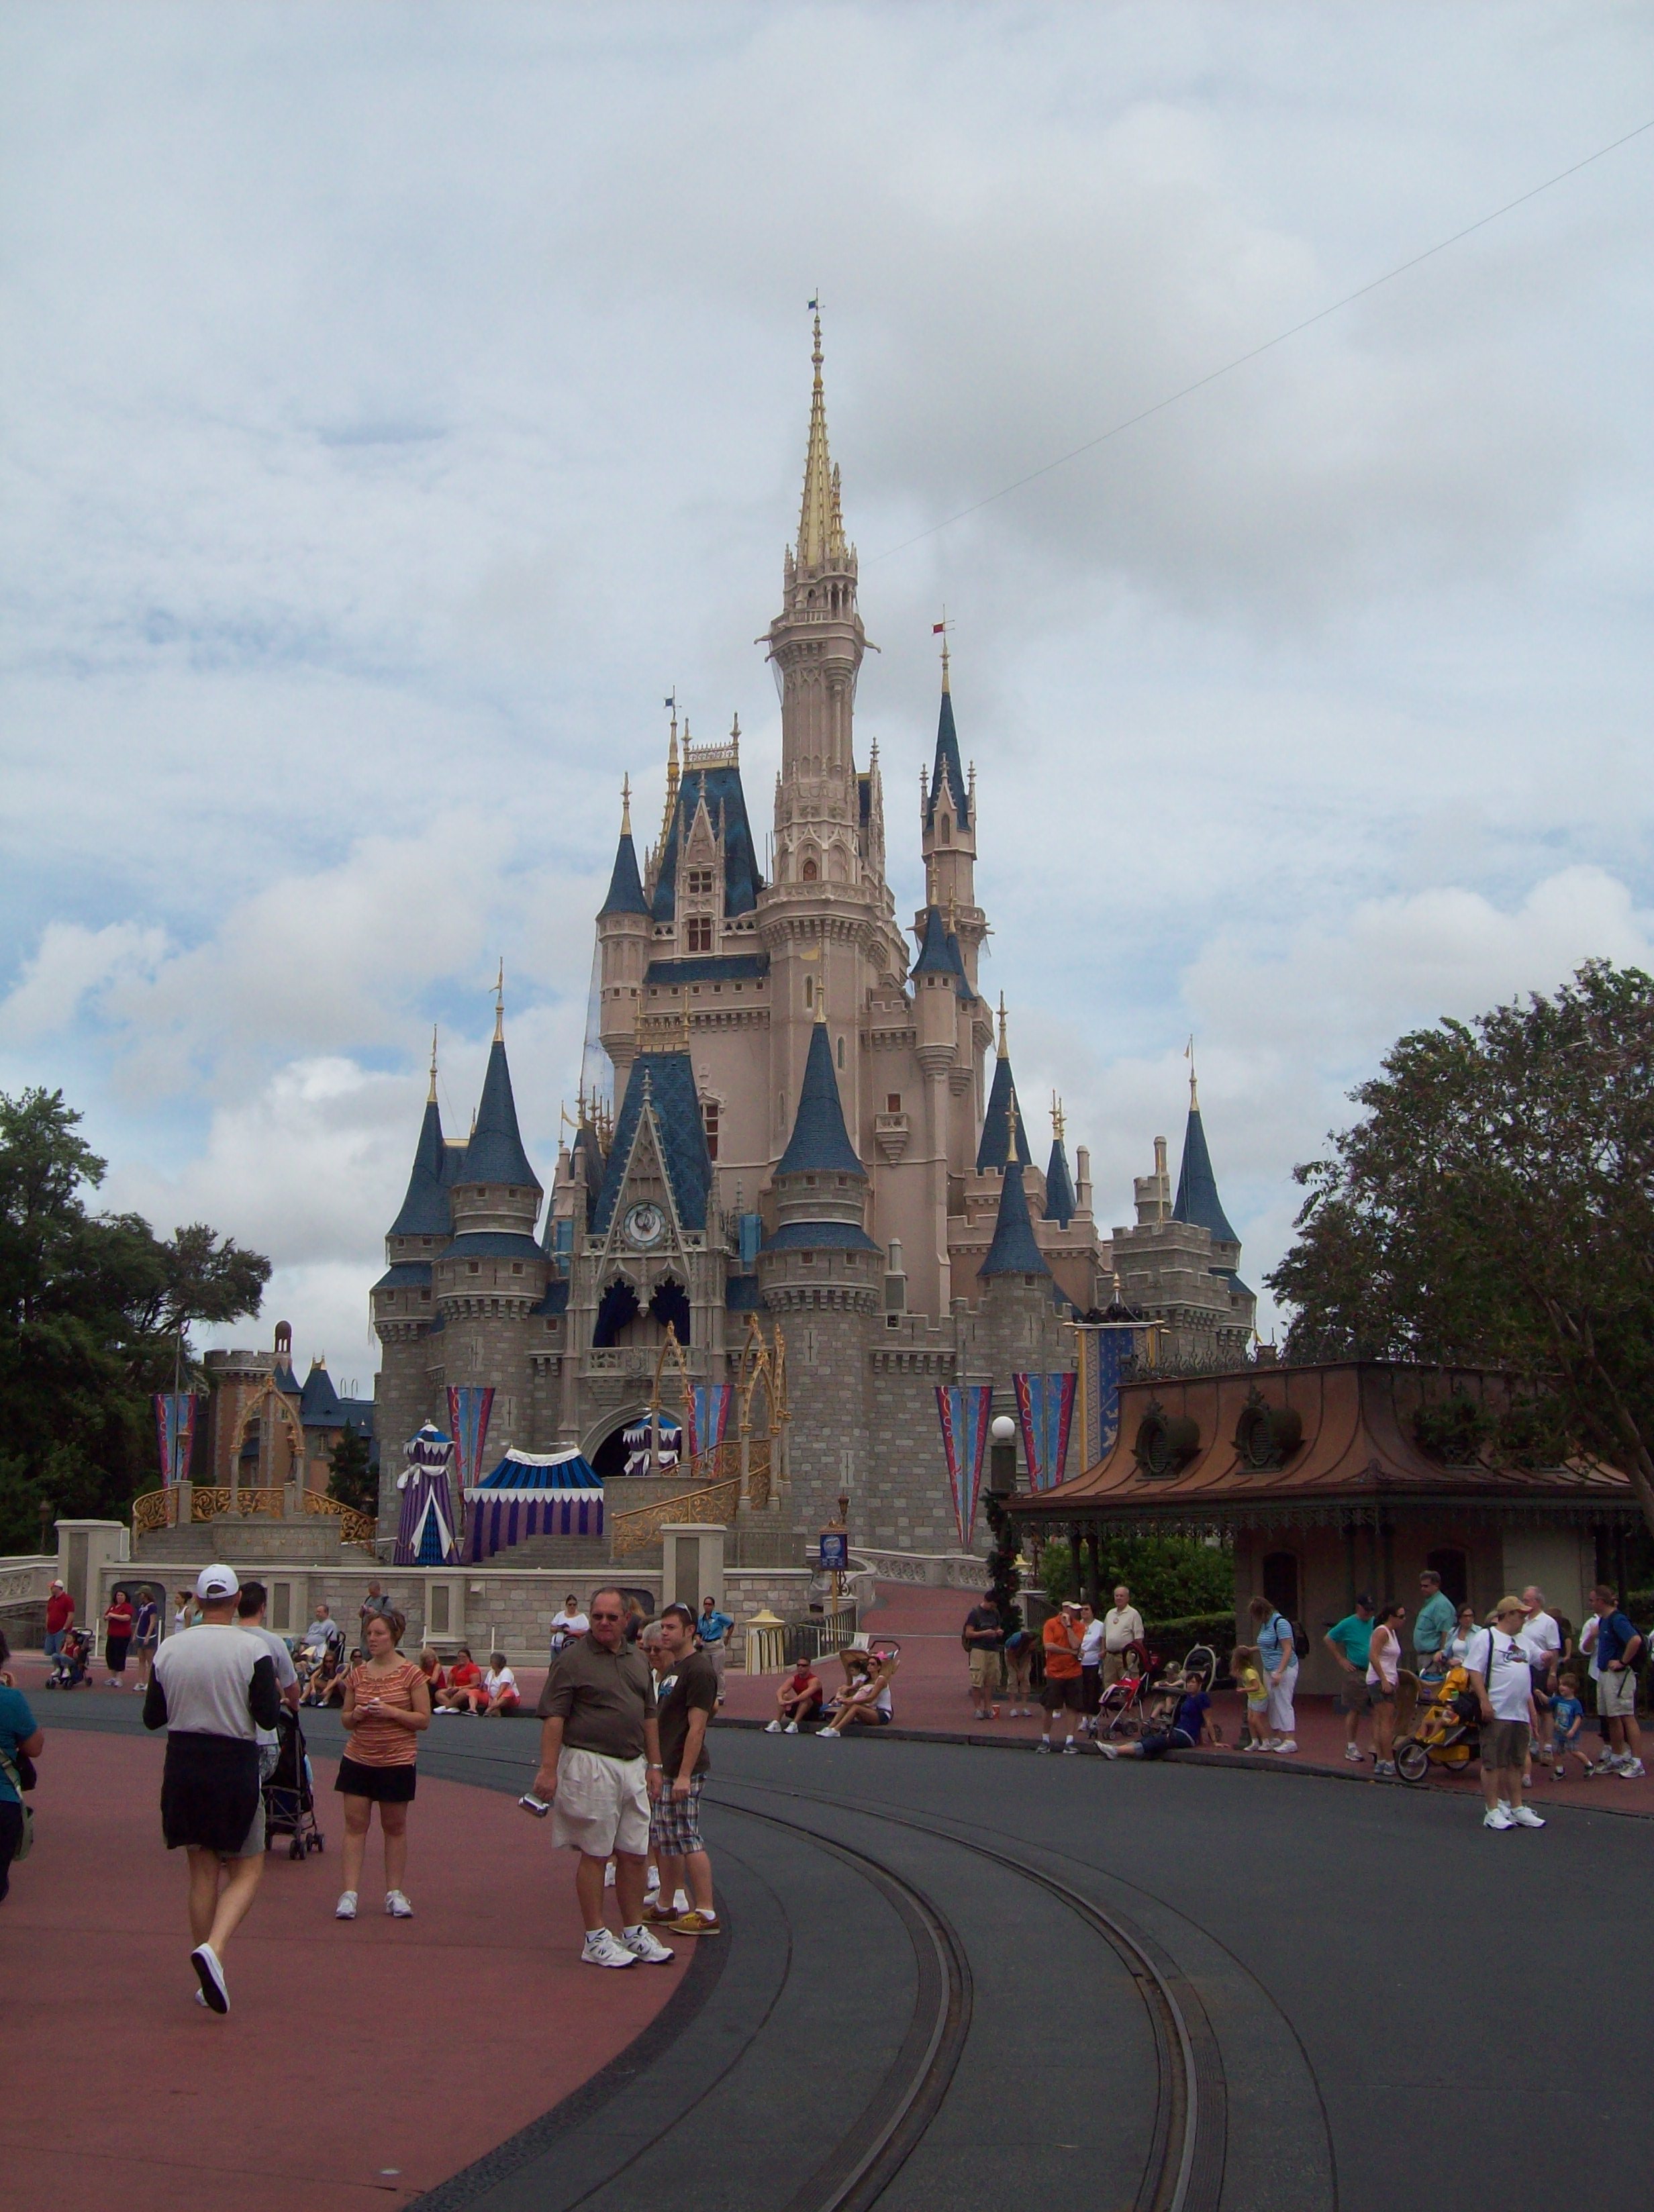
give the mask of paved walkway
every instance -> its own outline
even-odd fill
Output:
[[[410,1827],[411,1923],[391,1922],[380,1913],[377,1834],[370,1847],[362,1920],[334,1922],[342,1832],[331,1759],[315,1758],[326,1852],[299,1864],[272,1850],[258,1902],[229,1950],[232,2014],[216,2020],[192,2002],[181,1854],[167,1854],[158,1828],[161,1741],[52,1722],[58,1698],[45,1696],[36,1845],[0,1911],[0,2074],[7,2086],[0,2122],[0,2199],[14,2212],[98,2203],[139,2212],[330,2212],[417,2195],[542,2115],[622,2051],[655,2016],[683,1978],[684,1964],[603,1975],[578,1965],[581,1929],[569,1865],[506,1795],[422,1776]]]

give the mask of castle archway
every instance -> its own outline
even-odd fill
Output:
[[[593,1429],[582,1448],[586,1457],[606,1484],[649,1474],[649,1407],[641,1403],[618,1417],[608,1416]],[[659,1472],[670,1476],[678,1468],[684,1446],[681,1424],[663,1411],[660,1417]]]

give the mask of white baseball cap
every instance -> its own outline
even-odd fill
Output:
[[[196,1581],[195,1594],[198,1599],[204,1601],[220,1601],[237,1595],[240,1588],[239,1579],[233,1567],[224,1564],[214,1564],[203,1570]]]

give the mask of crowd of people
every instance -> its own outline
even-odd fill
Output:
[[[1445,1595],[1438,1573],[1425,1570],[1410,1633],[1414,1670],[1408,1670],[1408,1607],[1362,1594],[1322,1640],[1339,1674],[1346,1759],[1395,1778],[1397,1716],[1403,1683],[1420,1698],[1451,1698],[1456,1715],[1475,1729],[1489,1829],[1544,1826],[1529,1802],[1535,1764],[1560,1782],[1573,1758],[1584,1773],[1644,1777],[1635,1686],[1645,1642],[1606,1584],[1590,1589],[1591,1614],[1578,1636],[1535,1585],[1503,1598],[1483,1621]],[[1169,1750],[1216,1744],[1209,1701],[1218,1661],[1158,1674],[1148,1699],[1117,1708],[1133,1724],[1116,1736],[1105,1722],[1113,1690],[1131,1668],[1147,1679],[1151,1666],[1143,1621],[1123,1583],[1104,1614],[1082,1600],[1064,1601],[1042,1626],[1038,1643],[1045,1726],[1035,1750],[1073,1756],[1091,1744],[1107,1757],[1159,1757]],[[1248,1606],[1253,1640],[1232,1647],[1227,1671],[1244,1703],[1243,1753],[1296,1754],[1296,1696],[1304,1632],[1266,1599],[1255,1596]],[[1037,1647],[1027,1630],[1008,1629],[991,1590],[967,1613],[961,1634],[975,1717],[999,1718],[1000,1694],[1008,1692],[1011,1714],[1030,1711],[1029,1666]],[[1582,1688],[1591,1685],[1602,1746],[1593,1756]],[[1371,1752],[1359,1741],[1364,1722],[1371,1727]]]

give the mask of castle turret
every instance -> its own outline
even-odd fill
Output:
[[[1213,1270],[1231,1271],[1239,1264],[1240,1240],[1226,1218],[1218,1191],[1199,1107],[1196,1076],[1191,1068],[1189,1104],[1179,1178],[1171,1209],[1171,1218],[1205,1229],[1212,1238]]]
[[[1061,1101],[1054,1097],[1052,1108],[1053,1142],[1046,1175],[1045,1220],[1067,1228],[1079,1209],[1065,1149],[1063,1113]]]
[[[599,1038],[622,1083],[635,1048],[638,1005],[651,948],[652,922],[631,835],[629,777],[623,785],[623,819],[609,889],[597,921],[600,965]]]
[[[980,945],[987,933],[985,918],[976,903],[974,883],[976,833],[974,773],[968,783],[962,761],[952,699],[948,645],[945,635],[942,647],[942,685],[934,759],[928,782],[921,782],[921,849],[929,901],[946,913],[962,955],[962,970],[972,992],[976,988]]]
[[[1002,997],[999,1011],[999,1030],[996,1062],[977,1153],[976,1172],[1002,1171],[1013,1154],[1023,1167],[1031,1164],[1031,1155],[1017,1099],[1008,1052],[1006,1011]]]

